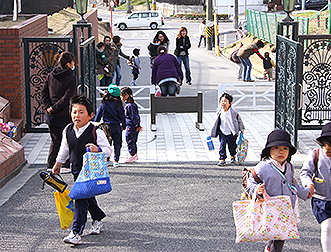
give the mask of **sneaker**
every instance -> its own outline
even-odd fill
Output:
[[[138,159],[138,155],[136,154],[132,156],[131,155],[126,158],[125,163],[136,162]]]
[[[235,164],[236,163],[235,158],[233,155],[231,158],[231,164]]]
[[[192,83],[191,82],[187,82],[188,85],[192,85]]]
[[[220,160],[217,164],[219,166],[225,166],[226,164],[225,160],[224,159]]]
[[[270,252],[270,247],[269,249],[268,245],[266,245],[264,252]]]
[[[119,162],[118,161],[114,161],[113,163],[113,167],[119,167]]]
[[[93,219],[92,224],[90,231],[90,234],[95,235],[101,234],[100,233],[102,226],[103,226],[101,221],[94,220]]]
[[[64,242],[69,244],[73,244],[75,245],[83,243],[81,241],[81,236],[80,238],[79,234],[76,234],[71,230],[70,234],[63,239]]]
[[[48,172],[52,172],[52,168],[47,168],[46,172],[47,171]]]
[[[61,174],[71,173],[71,169],[67,168],[61,167],[60,171],[60,175]]]

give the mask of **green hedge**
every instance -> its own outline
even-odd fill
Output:
[[[198,20],[202,19],[201,20],[206,18],[206,14],[175,14],[177,15],[172,15],[172,17],[176,17],[181,19],[194,20]],[[219,20],[225,20],[229,19],[229,15],[227,14],[217,14]]]

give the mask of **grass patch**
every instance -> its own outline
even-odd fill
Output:
[[[130,5],[131,7],[139,5],[146,6],[147,6],[146,1],[142,0],[131,0],[130,3]],[[123,10],[127,10],[127,4],[126,2],[121,5],[115,8]],[[152,6],[152,0],[149,1],[151,8]]]

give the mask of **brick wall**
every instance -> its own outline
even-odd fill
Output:
[[[24,55],[24,49],[21,45],[23,37],[48,37],[48,28],[47,15],[39,14],[41,15],[35,15],[28,19],[14,26],[8,28],[4,27],[0,27],[0,95],[11,102],[11,118],[23,119],[23,125],[25,125],[26,121],[25,86]]]

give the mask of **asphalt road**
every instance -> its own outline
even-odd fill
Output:
[[[235,229],[232,211],[232,201],[238,200],[242,191],[240,166],[231,166],[219,167],[211,163],[140,163],[124,166],[110,170],[113,189],[111,193],[97,197],[100,206],[107,214],[101,234],[97,236],[92,236],[88,234],[91,223],[90,215],[82,238],[84,244],[73,247],[62,242],[62,238],[67,235],[69,231],[62,231],[59,226],[52,188],[46,185],[44,190],[41,190],[42,182],[39,176],[40,166],[30,166],[36,173],[5,203],[0,208],[0,243],[1,251],[96,251],[181,251],[185,252],[196,251],[220,251],[235,252],[264,251],[265,242],[235,244]],[[313,216],[310,207],[310,203],[299,200],[302,222],[299,227],[300,240],[285,241],[284,251],[301,252],[321,251],[320,240],[320,228]],[[72,174],[67,174],[62,177],[72,186]]]

